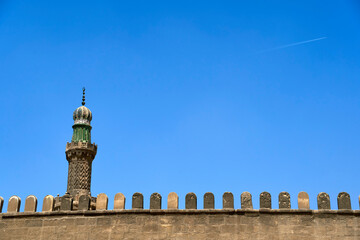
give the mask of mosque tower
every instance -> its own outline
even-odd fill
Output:
[[[73,114],[74,125],[72,126],[73,130],[73,134],[71,142],[66,144],[66,158],[68,162],[68,171],[67,194],[76,199],[77,198],[82,195],[86,195],[91,196],[91,182],[92,162],[96,156],[97,150],[97,145],[91,142],[91,126],[92,114],[90,110],[85,106],[85,88],[83,88],[83,92],[82,105],[75,110]]]

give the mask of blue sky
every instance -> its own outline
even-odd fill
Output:
[[[360,166],[360,94],[360,54],[360,4],[356,1],[275,1],[66,1],[59,2],[38,1],[0,1],[0,167],[0,195],[7,201],[11,195],[19,195],[23,201],[31,193],[38,197],[40,208],[44,195],[65,194],[67,181],[67,163],[64,152],[66,142],[72,140],[72,113],[81,103],[82,86],[87,88],[86,104],[93,112],[92,139],[98,146],[98,153],[93,163],[92,194],[106,193],[110,197],[109,208],[113,208],[113,196],[120,191],[127,197],[126,208],[131,208],[131,197],[134,192],[143,192],[147,209],[151,193],[158,192],[163,196],[163,209],[169,192],[176,191],[180,198],[180,208],[184,208],[185,193],[194,192],[198,195],[198,207],[202,208],[202,195],[209,191],[215,194],[217,208],[221,208],[221,197],[224,191],[234,192],[236,208],[240,208],[240,194],[248,190],[253,196],[254,208],[259,208],[259,194],[263,191],[271,192],[273,199],[273,208],[277,208],[277,196],[282,190],[291,193],[292,208],[297,208],[297,192],[304,191],[309,192],[311,209],[316,209],[316,195],[323,191],[330,194],[333,209],[337,208],[336,199],[338,192],[347,191],[351,196],[353,209],[359,209],[358,170]],[[323,39],[302,44],[297,43],[319,38]]]

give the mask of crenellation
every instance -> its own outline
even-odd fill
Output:
[[[185,209],[197,209],[197,197],[195,193],[191,192],[191,193],[186,194],[185,201]]]
[[[2,210],[4,201],[3,197],[0,196],[0,213],[2,213]]]
[[[70,193],[69,195],[68,193],[64,195],[61,200],[60,210],[63,211],[69,211],[73,210],[73,199],[70,195]]]
[[[70,194],[65,194],[61,199],[61,205],[58,211],[96,210],[99,211],[108,210],[108,196],[104,193],[99,193],[96,199],[88,195],[81,195],[78,200],[78,209],[73,207],[74,201]],[[340,214],[352,212],[350,195],[345,192],[338,193],[338,210],[331,210],[330,205],[330,196],[326,193],[322,192],[317,195],[318,210],[327,214],[336,212]],[[259,195],[260,203],[259,211],[264,212],[287,212],[292,213],[294,209],[291,209],[290,195],[286,192],[279,193],[279,209],[271,209],[271,195],[267,192],[263,192]],[[310,209],[309,196],[305,191],[298,194],[298,209],[296,213],[302,212],[315,211]],[[244,192],[240,195],[241,203],[241,208],[235,211],[247,210],[248,214],[253,209],[252,196],[249,192]],[[197,196],[193,192],[186,194],[185,201],[185,211],[193,211],[202,210],[197,208]],[[210,212],[221,210],[215,209],[214,200],[215,198],[213,193],[208,192],[203,195],[204,206],[203,209]],[[20,210],[21,199],[17,196],[13,196],[9,198],[8,208],[7,213],[18,213]],[[142,194],[138,192],[133,194],[132,199],[132,210],[144,210],[144,198]],[[223,210],[234,211],[234,195],[230,192],[223,193]],[[52,195],[48,195],[43,198],[42,212],[54,212],[55,199]],[[150,197],[150,210],[154,211],[162,209],[161,205],[162,197],[160,193],[153,193]],[[29,212],[36,212],[37,204],[37,198],[33,195],[29,195],[25,201],[24,213]],[[168,194],[168,204],[167,209],[179,210],[179,197],[174,191]],[[125,196],[121,193],[117,193],[114,198],[114,205],[113,210],[125,210]],[[91,202],[96,200],[96,208],[91,208]],[[0,208],[4,201],[0,196]]]
[[[225,192],[223,195],[223,209],[234,209],[234,197],[232,193],[230,192]]]
[[[132,199],[132,209],[143,209],[143,195],[141,193],[137,192],[133,194]]]
[[[305,192],[300,192],[298,195],[298,208],[301,209],[310,209],[309,195]]]
[[[241,209],[253,209],[252,199],[252,195],[248,192],[243,192],[241,195]]]
[[[54,204],[55,200],[53,196],[52,195],[48,195],[44,197],[43,202],[42,208],[42,212],[50,212],[54,211]]]
[[[319,210],[324,209],[331,209],[330,204],[330,198],[328,194],[324,192],[322,192],[318,194],[317,198],[317,202],[318,208]]]
[[[162,198],[160,194],[158,193],[153,193],[152,195],[151,193],[150,200],[150,209],[161,209],[162,203]]]
[[[78,210],[89,210],[90,208],[91,197],[88,195],[81,195],[79,198]]]
[[[10,198],[8,202],[7,212],[18,212],[20,211],[21,199],[17,196],[14,196],[10,197]]]
[[[260,205],[260,209],[270,209],[272,208],[271,201],[271,194],[267,192],[262,192],[260,195],[260,200],[259,198]]]
[[[345,192],[342,192],[338,194],[337,203],[338,201],[338,207],[339,211],[341,209],[347,209],[351,210],[351,203],[350,196],[349,194]]]
[[[37,199],[34,195],[30,195],[26,198],[25,203],[24,212],[36,212],[37,208]]]
[[[170,209],[178,209],[179,207],[179,199],[178,195],[174,192],[172,192],[168,194],[167,208]]]
[[[124,195],[125,194],[119,193],[117,193],[114,198],[114,210],[126,209],[125,208],[125,203],[126,199]]]
[[[96,210],[107,210],[108,208],[108,198],[106,194],[105,193],[101,193],[97,195],[96,206]]]
[[[281,192],[279,195],[279,209],[289,209],[291,208],[290,195],[288,192]]]
[[[203,199],[204,197],[204,209],[214,209],[215,207],[215,201],[214,194],[210,192],[206,192],[208,193],[205,193]]]

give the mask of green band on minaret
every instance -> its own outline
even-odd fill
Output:
[[[90,110],[86,107],[84,106],[85,104],[85,88],[83,88],[83,92],[82,105],[75,110],[73,114],[74,123],[73,128],[73,133],[72,142],[90,142],[91,144],[91,125],[90,125],[92,118],[92,114]]]

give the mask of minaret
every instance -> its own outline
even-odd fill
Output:
[[[83,195],[91,195],[90,189],[91,187],[91,180],[92,162],[94,159],[97,152],[97,145],[91,142],[91,130],[92,128],[90,124],[92,119],[92,114],[90,110],[85,106],[85,88],[83,88],[83,92],[82,105],[75,110],[73,114],[74,125],[72,126],[73,130],[73,134],[71,142],[66,144],[66,158],[69,164],[68,167],[68,176],[67,191],[70,195],[72,197]]]

